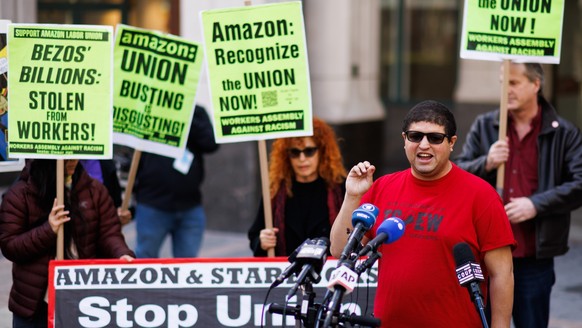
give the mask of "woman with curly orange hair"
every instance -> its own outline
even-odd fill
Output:
[[[344,198],[346,171],[342,162],[342,158],[333,129],[319,118],[313,118],[313,136],[303,137],[282,138],[274,141],[271,148],[269,170],[270,190],[273,218],[273,229],[265,229],[263,205],[262,201],[255,221],[247,233],[254,256],[266,256],[269,249],[274,248],[276,256],[287,256],[307,239],[322,237],[329,237],[331,226],[337,215]]]

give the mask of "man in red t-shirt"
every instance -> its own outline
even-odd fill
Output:
[[[379,207],[379,215],[375,225],[364,238],[363,243],[374,237],[376,229],[385,219],[393,216],[401,218],[406,224],[404,235],[396,242],[380,246],[379,278],[373,315],[381,319],[382,327],[478,327],[482,325],[480,316],[466,290],[459,284],[455,270],[456,266],[452,251],[454,246],[461,242],[468,244],[476,257],[476,261],[484,264],[483,270],[487,281],[480,286],[485,297],[491,297],[491,327],[509,327],[511,318],[513,283],[511,249],[516,244],[500,198],[492,187],[483,180],[460,169],[450,161],[450,155],[457,138],[454,116],[446,106],[434,101],[424,101],[413,107],[405,118],[402,133],[406,155],[411,165],[410,169],[386,175],[373,182],[374,166],[366,161],[358,163],[350,170],[346,182],[346,195],[340,212],[332,228],[331,237],[331,254],[339,257],[353,227],[351,220],[353,211],[362,203],[371,203]]]

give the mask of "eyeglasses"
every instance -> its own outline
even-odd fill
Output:
[[[303,149],[293,148],[286,149],[290,158],[299,158],[302,152],[305,156],[306,157],[310,157],[314,156],[318,149],[317,147],[307,147]]]
[[[420,143],[424,138],[426,136],[429,143],[432,144],[440,144],[445,140],[443,139],[448,138],[448,135],[441,133],[432,132],[430,133],[425,133],[417,131],[406,131],[404,133],[409,141],[412,142],[416,143]]]

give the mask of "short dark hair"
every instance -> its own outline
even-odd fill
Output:
[[[445,132],[449,139],[453,136],[455,136],[457,128],[454,116],[448,107],[443,104],[433,100],[426,100],[417,104],[411,109],[409,111],[403,121],[403,125],[402,132],[406,132],[412,123],[421,122],[428,122],[443,126],[444,126]]]

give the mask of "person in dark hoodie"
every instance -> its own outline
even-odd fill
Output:
[[[9,299],[9,309],[13,314],[13,327],[47,327],[47,304],[45,298],[48,286],[48,262],[56,257],[58,227],[64,226],[64,259],[75,259],[119,258],[131,261],[135,256],[125,242],[116,208],[106,188],[87,174],[77,160],[65,160],[65,168],[64,205],[57,205],[56,194],[56,160],[36,159],[28,161],[19,178],[5,193],[0,208],[0,247],[4,256],[13,262],[12,275],[13,283]]]
[[[159,251],[166,236],[171,235],[172,239],[172,253],[175,258],[191,258],[197,256],[201,245],[205,226],[206,218],[202,204],[202,195],[200,187],[204,177],[203,154],[216,151],[219,147],[215,140],[211,122],[208,115],[203,107],[196,106],[194,112],[186,147],[185,159],[180,160],[151,153],[144,152],[141,156],[133,192],[136,200],[135,217],[137,237],[136,252],[138,258],[159,258]]]

